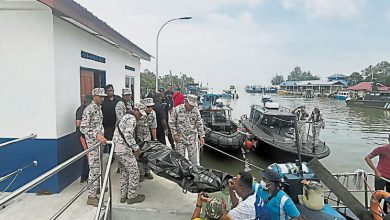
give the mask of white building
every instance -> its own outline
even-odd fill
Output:
[[[122,88],[129,87],[133,88],[134,100],[138,101],[140,97],[140,59],[150,60],[151,56],[100,20],[80,5],[71,0],[14,0],[10,1],[0,0],[0,104],[0,142],[4,142],[14,138],[19,138],[35,132],[38,139],[23,142],[0,149],[0,176],[20,168],[34,160],[38,160],[39,165],[20,176],[12,186],[11,190],[32,179],[74,155],[80,151],[77,138],[75,134],[75,111],[81,103],[81,99],[90,93],[94,87],[102,87],[108,84],[113,84],[119,96]],[[38,186],[35,190],[46,190],[58,193],[79,175],[78,167],[72,166]],[[0,182],[0,189],[6,188]]]

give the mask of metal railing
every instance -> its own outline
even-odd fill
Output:
[[[0,144],[0,148],[4,147],[11,144],[19,142],[30,139],[33,139],[37,137],[37,135],[35,134],[32,134],[28,135],[28,136],[16,139],[6,142]]]
[[[97,212],[96,210],[95,220],[99,219],[101,212],[103,208],[103,204],[105,192],[105,188],[108,184],[109,191],[108,208],[105,212],[105,220],[109,214],[111,218],[112,202],[112,195],[110,174],[110,170],[115,144],[111,141],[107,141],[107,143],[112,145],[109,157],[107,168],[104,177],[104,181],[102,178],[102,144],[98,144],[74,156],[60,164],[38,177],[1,199],[0,200],[0,207],[5,205],[12,200],[46,180],[72,164],[84,156],[91,151],[98,150],[99,154],[101,171],[99,175],[93,180],[84,187],[63,207],[50,219],[56,219],[78,198],[92,185],[95,181],[100,180],[101,198],[100,196]]]
[[[107,186],[108,183],[108,191],[109,195],[108,200],[107,202],[108,206],[106,204],[106,209],[104,215],[104,220],[106,220],[109,213],[110,217],[111,220],[112,218],[112,191],[110,174],[110,170],[112,162],[113,156],[113,154],[115,146],[113,142],[111,142],[112,146],[110,152],[106,170],[101,190],[102,193],[99,199],[98,209],[95,216],[95,220],[99,220],[102,209],[105,193],[105,189]]]
[[[356,173],[336,173],[332,175],[348,190],[348,191],[352,193],[355,197],[360,195],[363,194],[364,198],[364,206],[369,209],[369,202],[371,198],[371,194],[374,193],[373,189],[369,186],[368,181],[368,177],[375,178],[375,174],[371,173],[365,173],[365,172],[360,176],[361,180],[360,181],[362,185],[358,186],[359,182],[358,178],[359,174],[355,172]],[[327,200],[335,203],[336,204],[331,206],[339,209],[344,209],[345,213],[347,209],[348,208],[341,201],[337,196],[333,195],[331,191],[329,190],[325,190],[325,199]],[[381,179],[390,183],[390,180],[382,177]]]
[[[19,168],[16,170],[2,177],[0,177],[0,182],[4,181],[13,176],[14,175],[16,175],[23,171],[25,169],[32,166],[37,166],[38,164],[39,163],[35,160],[33,161],[29,164],[24,166],[25,167]]]

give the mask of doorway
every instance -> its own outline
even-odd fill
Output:
[[[92,90],[95,88],[100,88],[105,87],[106,83],[106,76],[105,71],[87,68],[81,67],[80,70],[80,99],[81,105],[85,100],[86,102],[88,96],[92,97]]]

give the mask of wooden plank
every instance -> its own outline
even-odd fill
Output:
[[[371,213],[363,206],[359,200],[355,197],[335,178],[321,163],[318,159],[312,159],[307,165],[322,182],[325,186],[335,194],[343,203],[346,206],[357,216],[361,219],[373,219]]]

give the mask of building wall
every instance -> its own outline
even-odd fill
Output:
[[[56,130],[56,121],[54,71],[53,27],[51,10],[42,6],[40,3],[28,2],[19,4],[15,2],[0,2],[0,8],[10,8],[10,10],[0,10],[0,80],[1,84],[0,89],[0,101],[1,105],[0,112],[0,138],[19,138],[33,133],[37,134],[39,138],[53,138],[57,137]],[[19,10],[14,10],[11,8],[19,8]]]
[[[32,133],[37,133],[37,139],[20,142],[0,149],[0,176],[3,176],[29,164],[34,160],[38,160],[38,166],[30,167],[19,175],[7,191],[12,191],[51,169],[81,151],[77,135],[74,131],[75,110],[80,104],[80,67],[91,68],[106,71],[106,82],[115,85],[117,95],[125,85],[125,75],[135,75],[135,100],[139,101],[139,75],[140,63],[139,59],[126,53],[61,19],[53,17],[51,9],[36,1],[6,1],[0,0],[0,83],[0,100],[1,104],[0,113],[0,144]],[[80,163],[77,162],[40,184],[30,191],[59,192],[76,179],[80,173]],[[107,62],[103,64],[81,58],[81,50],[105,57]],[[5,189],[11,179],[0,183],[0,189]],[[136,68],[133,72],[125,69],[125,65]]]
[[[57,145],[55,95],[53,31],[53,22],[52,13],[50,9],[35,1],[0,1],[0,88],[0,101],[1,105],[0,112],[0,143],[25,136],[32,133],[37,133],[37,140],[29,140],[6,146],[0,149],[0,176],[3,176],[29,164],[34,160],[38,161],[38,166],[30,167],[19,174],[8,190],[12,191],[37,177],[57,165]],[[31,191],[46,191],[59,192],[58,174],[49,179],[33,189]],[[4,190],[13,178],[0,182],[0,189]]]
[[[116,94],[121,95],[122,88],[125,88],[125,75],[135,76],[135,102],[139,101],[140,93],[140,76],[139,78],[140,63],[139,59],[109,44],[105,41],[91,34],[63,19],[54,16],[54,37],[55,59],[55,63],[56,101],[56,105],[57,137],[61,137],[72,133],[75,129],[74,123],[75,117],[75,112],[80,103],[80,67],[102,70],[106,72],[106,84],[113,84]],[[81,57],[81,50],[100,56],[104,57],[106,62],[102,63],[82,58]],[[135,71],[125,70],[125,64],[135,68]]]

